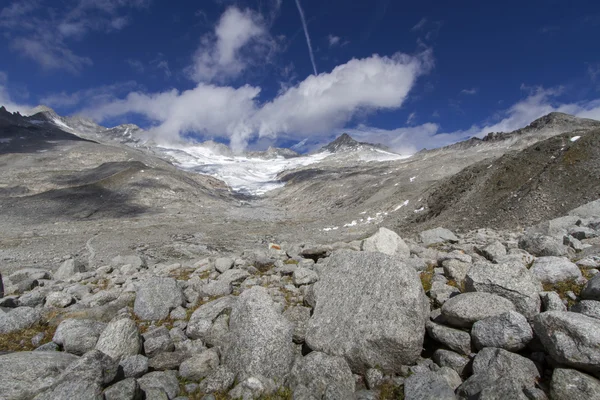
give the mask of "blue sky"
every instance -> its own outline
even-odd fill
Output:
[[[402,2],[387,0],[354,1],[330,0],[167,1],[153,0],[25,0],[3,2],[0,8],[0,103],[23,112],[38,104],[46,104],[62,115],[84,114],[107,126],[131,121],[147,129],[160,140],[173,141],[183,138],[214,139],[230,143],[235,148],[301,144],[299,150],[307,151],[345,131],[362,140],[384,143],[403,153],[444,145],[470,136],[516,129],[553,110],[600,119],[600,5],[597,1],[463,1],[451,4],[445,1]]]

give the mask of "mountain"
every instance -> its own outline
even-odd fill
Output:
[[[73,133],[82,138],[92,140],[103,143],[113,143],[126,144],[134,147],[140,144],[144,135],[144,131],[136,125],[132,124],[125,124],[110,128],[100,126],[91,119],[80,116],[63,117],[58,115],[54,110],[41,104],[31,111],[30,116],[25,118],[30,122],[39,124],[41,123],[52,124],[68,132]]]
[[[354,139],[349,135],[347,133],[343,133],[333,141],[326,145],[322,147],[319,151],[327,151],[333,153],[352,151],[368,149],[378,149],[386,151],[391,151],[386,146],[379,144],[373,144],[365,142],[359,142]]]

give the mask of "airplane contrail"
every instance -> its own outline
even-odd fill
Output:
[[[304,13],[299,0],[295,0],[299,12],[303,27],[308,47],[310,57],[314,72],[315,75],[318,75],[317,70],[315,62],[311,43],[304,14]]]

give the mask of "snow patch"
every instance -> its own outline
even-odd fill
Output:
[[[54,123],[55,124],[58,126],[71,130],[72,128],[70,127],[59,119],[57,118],[56,118],[52,120]]]
[[[416,176],[410,178],[410,182],[413,182],[416,178]]]
[[[416,210],[413,211],[416,213],[418,213],[423,211],[424,210],[424,206],[422,206],[422,207]]]
[[[402,204],[398,205],[393,211],[397,211],[403,207],[408,205],[409,204],[409,200],[405,200]]]
[[[570,141],[573,142],[574,142],[580,139],[582,137],[580,136],[575,136],[571,138]]]

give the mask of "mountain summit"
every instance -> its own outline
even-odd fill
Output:
[[[344,133],[336,138],[336,139],[320,149],[320,151],[328,151],[332,153],[342,152],[347,151],[353,151],[358,149],[369,148],[374,148],[388,151],[387,147],[380,144],[373,144],[365,142],[361,142],[357,141],[348,134]]]

